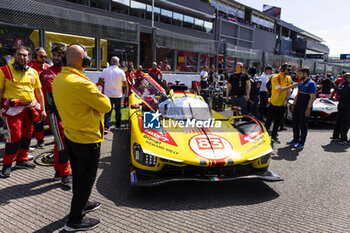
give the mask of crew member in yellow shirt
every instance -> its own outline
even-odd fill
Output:
[[[297,86],[297,84],[292,84],[291,76],[290,78],[289,74],[291,71],[291,66],[286,63],[283,63],[280,68],[280,73],[272,76],[271,79],[271,97],[270,101],[269,112],[265,126],[267,130],[269,130],[273,120],[274,122],[273,129],[271,135],[271,139],[277,143],[281,143],[277,137],[278,129],[283,119],[285,112],[288,100],[291,94],[291,89]]]
[[[46,116],[44,101],[44,98],[41,89],[41,85],[38,74],[35,70],[27,66],[27,62],[30,51],[30,49],[24,46],[20,45],[13,48],[14,54],[14,62],[0,68],[0,98],[2,103],[2,107],[0,115],[4,120],[10,135],[6,142],[3,160],[3,166],[0,173],[0,177],[5,178],[9,177],[11,175],[12,165],[16,159],[15,167],[30,169],[35,168],[34,164],[28,161],[28,152],[33,130],[33,123],[45,120]]]
[[[64,126],[64,132],[66,148],[69,155],[72,172],[73,184],[73,196],[71,204],[71,208],[68,220],[64,227],[66,231],[90,230],[98,226],[100,220],[86,217],[85,213],[95,210],[100,207],[100,203],[88,201],[94,181],[95,181],[100,155],[100,147],[103,140],[104,132],[103,120],[101,114],[109,112],[111,108],[109,98],[102,94],[92,82],[85,76],[84,72],[85,68],[90,67],[90,59],[87,55],[86,49],[83,45],[74,43],[67,47],[65,55],[62,58],[62,71],[56,77],[53,82],[53,97],[60,117]]]

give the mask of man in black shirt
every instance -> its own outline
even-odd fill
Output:
[[[233,106],[240,106],[244,115],[248,113],[247,108],[247,102],[250,98],[250,90],[251,88],[250,84],[250,80],[247,74],[242,72],[243,66],[244,65],[240,62],[239,61],[236,65],[236,72],[229,77],[228,83],[226,91],[226,101],[228,104],[228,100],[229,92],[231,95],[231,102]],[[231,89],[231,94],[230,92]]]
[[[338,110],[335,128],[334,128],[332,140],[337,140],[339,139],[338,143],[344,145],[349,145],[349,142],[347,138],[347,134],[349,129],[350,123],[350,73],[345,73],[343,77],[344,77],[344,81],[340,84],[337,90],[337,93],[339,96]],[[339,137],[340,134],[340,139]]]
[[[322,94],[323,94],[327,97],[325,98],[330,98],[331,96],[331,88],[333,87],[333,83],[331,79],[331,75],[332,76],[329,72],[326,77],[326,78],[321,81]]]

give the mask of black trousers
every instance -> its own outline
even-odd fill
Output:
[[[264,119],[264,116],[266,112],[266,107],[268,100],[268,92],[262,91],[260,93],[260,99],[259,110],[260,118],[263,119]]]
[[[85,215],[84,210],[88,200],[91,193],[92,188],[95,181],[100,155],[100,143],[87,144],[83,144],[75,143],[71,141],[65,137],[66,147],[70,159],[70,163],[72,171],[73,185],[72,189],[73,191],[73,195],[69,217],[69,221],[74,222],[78,222],[82,220]]]
[[[350,126],[350,107],[344,105],[338,104],[338,110],[335,128],[334,127],[333,134],[333,138],[340,138],[340,140],[345,141],[348,139],[347,136],[348,131]]]
[[[265,126],[267,130],[269,130],[273,121],[274,123],[272,132],[271,136],[273,137],[277,137],[278,130],[281,123],[283,119],[285,113],[286,107],[284,106],[275,106],[271,104],[270,103],[270,107],[269,107],[267,120]]]
[[[294,106],[292,117],[293,135],[293,139],[298,142],[302,144],[304,144],[306,140],[308,128],[308,120],[309,118],[305,116],[305,114],[306,110],[304,109],[299,108],[296,106]]]
[[[247,103],[248,107],[247,107],[249,112],[255,116],[256,118],[261,119],[258,109],[259,107],[259,96],[255,95],[257,96],[251,96],[249,101]],[[250,102],[252,101],[253,103]]]
[[[207,81],[205,81],[201,80],[200,83],[201,90],[204,89],[208,88],[207,87]]]

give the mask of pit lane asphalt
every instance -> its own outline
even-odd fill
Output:
[[[90,199],[102,202],[100,209],[87,215],[100,218],[101,222],[100,226],[91,232],[350,232],[350,177],[349,148],[330,142],[332,125],[321,125],[311,126],[305,148],[298,152],[284,143],[291,138],[292,132],[289,126],[287,131],[279,132],[281,143],[274,145],[274,153],[270,168],[282,177],[284,182],[266,183],[258,181],[246,181],[202,183],[195,182],[173,183],[157,187],[133,189],[129,187],[128,156],[125,152],[126,145],[121,141],[120,133],[109,133],[102,145],[102,150],[97,179]],[[53,181],[53,167],[38,166],[33,170],[15,170],[9,179],[0,179],[0,232],[61,232],[69,210],[72,191],[61,188],[58,182]],[[35,150],[33,155],[41,154],[44,150]],[[52,149],[54,144],[50,144],[44,151]],[[3,146],[1,146],[0,158],[3,154]],[[47,142],[53,142],[51,137]]]

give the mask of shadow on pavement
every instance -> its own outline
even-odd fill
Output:
[[[341,153],[346,152],[349,147],[350,146],[340,145],[336,142],[332,141],[330,143],[326,145],[322,145],[322,147],[324,150],[324,151],[328,152]]]
[[[273,156],[272,159],[275,160],[279,160],[296,161],[297,159],[297,157],[302,150],[295,149],[293,146],[285,146],[287,147],[279,148],[277,149],[277,153],[275,153],[279,156]]]
[[[0,205],[2,205],[7,204],[10,200],[15,199],[32,196],[38,195],[56,188],[60,186],[60,184],[56,182],[50,185],[45,185],[44,187],[36,188],[36,187],[49,183],[53,182],[53,180],[51,179],[41,179],[43,180],[38,180],[30,183],[15,185],[5,188],[0,190]]]
[[[48,225],[39,230],[32,232],[35,233],[40,233],[53,232],[59,229],[62,229],[58,232],[62,233],[60,232],[68,232],[63,229],[63,227],[67,220],[67,216],[64,218],[51,223]]]
[[[263,182],[254,180],[245,180],[229,182],[216,183],[198,182],[185,182],[171,183],[160,186],[145,188],[131,188],[129,184],[129,165],[130,145],[129,132],[115,132],[112,147],[112,155],[104,158],[100,160],[100,167],[103,171],[96,183],[97,191],[118,206],[125,206],[133,208],[137,208],[155,210],[185,210],[202,209],[219,208],[224,206],[241,205],[249,205],[269,201],[278,197],[280,195]]]

